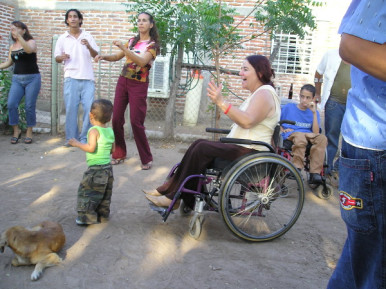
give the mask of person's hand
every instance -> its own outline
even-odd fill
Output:
[[[85,45],[89,50],[90,46],[90,45],[87,39],[82,39],[81,42],[81,44]]]
[[[315,94],[315,99],[314,99],[316,103],[321,103],[321,98],[320,94]]]
[[[63,61],[65,61],[70,59],[70,55],[65,53],[64,51],[61,55],[62,62]]]
[[[222,84],[221,84],[217,87],[215,83],[212,81],[208,83],[207,93],[208,97],[212,100],[213,103],[217,104],[217,105],[222,103],[223,102],[222,89]]]
[[[308,108],[314,113],[316,112],[316,103],[313,101],[308,104]]]
[[[290,132],[295,130],[291,128],[285,128],[281,127],[281,131],[284,133]]]
[[[73,138],[69,140],[68,143],[69,144],[72,146],[76,147],[79,145],[79,141],[77,141],[77,140]]]
[[[104,60],[104,56],[100,55],[98,55],[94,57],[94,61],[97,62],[101,61],[99,60]]]
[[[114,40],[116,41],[113,41],[113,45],[114,45],[121,49],[123,48],[123,45],[121,41],[117,40]]]

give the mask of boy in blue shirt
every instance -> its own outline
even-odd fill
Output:
[[[100,223],[101,218],[108,218],[110,213],[110,207],[113,183],[113,174],[112,167],[110,163],[110,154],[115,150],[115,139],[113,131],[111,127],[107,127],[107,124],[111,119],[113,108],[111,101],[104,99],[100,99],[93,102],[89,116],[92,126],[88,131],[86,145],[73,138],[69,140],[69,144],[86,152],[86,156],[88,168],[84,174],[78,190],[77,210],[78,214],[75,222],[79,225],[87,225]]]
[[[300,172],[304,167],[304,163],[305,153],[308,142],[312,144],[310,152],[310,175],[309,184],[319,184],[323,181],[320,172],[322,171],[327,143],[327,139],[324,135],[320,134],[320,115],[316,108],[315,99],[315,86],[307,84],[300,89],[300,102],[297,104],[293,103],[289,103],[282,108],[281,116],[281,120],[288,120],[295,121],[296,125],[283,124],[281,128],[283,140],[287,140],[287,139],[293,143],[291,150],[292,150],[293,158],[292,162],[298,169]]]

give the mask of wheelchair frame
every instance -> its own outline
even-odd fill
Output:
[[[210,168],[203,174],[192,175],[186,178],[180,185],[171,203],[168,208],[157,207],[151,204],[151,208],[159,212],[165,222],[172,211],[173,207],[182,194],[194,194],[196,199],[195,206],[189,225],[189,235],[198,240],[201,233],[204,220],[203,210],[220,212],[221,217],[228,229],[237,237],[244,240],[254,242],[268,241],[279,237],[284,234],[296,223],[304,204],[304,185],[300,174],[290,161],[278,154],[278,149],[268,144],[264,142],[230,138],[220,138],[221,142],[225,143],[255,145],[260,145],[268,148],[269,152],[258,152],[245,155],[233,162],[225,168]],[[280,124],[294,122],[282,121],[276,125],[273,137],[273,142],[276,147],[280,134]],[[192,190],[185,188],[185,184],[193,178],[198,178],[197,190]],[[184,215],[191,213],[191,209],[181,202],[180,213]],[[222,133],[228,133],[230,130],[212,129],[207,129],[207,132]],[[178,168],[179,164],[176,164],[169,173],[168,178],[172,176]]]

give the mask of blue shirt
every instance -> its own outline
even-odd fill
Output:
[[[367,149],[386,150],[386,82],[378,79],[352,66],[351,73],[352,88],[349,90],[346,107],[346,112],[343,120],[341,129],[342,135],[346,142],[354,146]],[[386,5],[385,1],[377,0],[353,0],[342,21],[339,32],[349,34],[370,41],[381,44],[386,43]]]
[[[313,112],[309,109],[303,110],[299,109],[295,103],[289,103],[283,107],[281,113],[281,120],[285,120],[296,121],[295,125],[283,124],[282,127],[286,129],[289,128],[293,129],[293,131],[287,132],[282,134],[284,140],[286,139],[294,132],[312,133],[313,116]],[[317,110],[317,120],[320,128],[320,116]]]

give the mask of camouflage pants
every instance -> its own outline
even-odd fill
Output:
[[[114,179],[113,174],[112,166],[109,164],[105,165],[90,166],[84,174],[78,190],[77,207],[78,217],[86,224],[92,224],[99,223],[101,218],[108,218],[110,213],[110,206],[112,194],[113,182]]]

